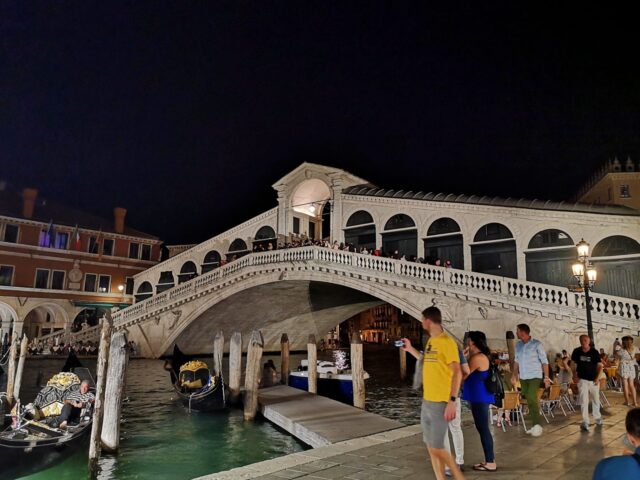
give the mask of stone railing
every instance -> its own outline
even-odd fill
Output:
[[[466,271],[328,249],[320,247],[303,247],[250,254],[219,268],[115,313],[114,320],[116,327],[123,327],[135,324],[137,319],[148,316],[151,312],[165,309],[196,294],[207,290],[218,284],[249,270],[264,267],[287,267],[293,263],[319,267],[329,266],[338,274],[349,273],[392,280],[414,285],[433,287],[457,293],[463,292],[469,296],[497,298],[503,304],[518,307],[530,307],[534,305],[551,308],[565,307],[574,313],[584,310],[584,295],[569,291],[567,288]],[[640,321],[640,300],[594,294],[592,300],[593,312],[616,321]]]
[[[63,342],[65,343],[69,342],[73,343],[79,341],[93,341],[100,335],[100,324],[83,329],[77,332],[68,332],[64,330],[59,330],[36,338],[37,341],[45,344],[50,341],[54,344],[57,339],[59,343]]]

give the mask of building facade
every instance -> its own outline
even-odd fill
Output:
[[[577,201],[583,203],[597,204],[620,205],[640,210],[640,165],[633,162],[631,158],[627,158],[626,162],[620,162],[616,157],[614,160],[609,162],[592,176],[589,180],[581,189],[576,197]]]
[[[125,225],[126,209],[115,207],[113,220],[106,220],[41,199],[36,189],[26,188],[20,194],[5,188],[0,190],[0,316],[3,341],[12,330],[17,334],[26,333],[29,338],[40,337],[62,329],[73,331],[94,324],[105,309],[129,305],[133,300],[133,276],[154,265],[160,260],[161,240],[151,235],[137,231]]]

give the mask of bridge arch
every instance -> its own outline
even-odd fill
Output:
[[[382,248],[386,255],[392,255],[397,251],[399,256],[403,256],[408,260],[417,257],[417,226],[415,220],[409,215],[402,213],[397,213],[390,216],[384,224],[382,235]]]
[[[577,256],[574,241],[570,235],[563,230],[554,228],[537,231],[530,239],[525,250],[526,280],[535,282],[561,286],[567,286],[574,283],[571,267]]]
[[[254,236],[253,243],[254,251],[257,249],[264,250],[275,249],[277,246],[277,236],[274,228],[269,225],[264,225],[258,229]]]
[[[640,299],[640,243],[632,238],[621,235],[613,235],[600,240],[592,249],[591,260],[595,267],[598,275],[596,284],[593,288],[595,292],[623,297]]]
[[[178,284],[183,283],[190,280],[198,275],[196,264],[193,261],[189,260],[184,262],[182,266],[178,275]]]
[[[501,276],[514,278],[518,278],[517,271],[516,239],[510,229],[501,223],[494,222],[485,224],[476,231],[471,246],[472,271],[476,272]]]
[[[250,253],[247,244],[244,240],[240,238],[236,238],[230,243],[227,254],[227,261],[231,261],[231,260],[239,258]]]
[[[24,313],[23,327],[23,331],[27,334],[28,338],[35,338],[44,334],[65,328],[69,325],[71,321],[67,312],[62,306],[54,302],[41,301],[31,306],[32,307]]]
[[[442,217],[431,222],[427,230],[424,240],[425,261],[430,264],[434,264],[439,258],[443,265],[449,259],[453,268],[464,269],[464,245],[462,229],[457,221],[449,217]]]
[[[358,247],[363,247],[373,251],[377,248],[376,241],[376,225],[373,216],[367,210],[358,210],[349,216],[344,228],[345,243],[352,244]]]
[[[375,285],[367,284],[356,278],[337,276],[329,272],[288,271],[285,280],[289,282],[317,282],[342,286],[372,296],[371,305],[363,306],[361,311],[377,304],[388,303],[402,310],[416,319],[420,319],[422,310],[427,306],[421,303],[420,305],[413,304],[405,295],[396,294],[381,284]],[[245,280],[231,284],[207,297],[198,307],[185,316],[165,338],[160,348],[155,352],[155,356],[160,356],[168,352],[176,341],[188,327],[198,321],[201,316],[210,309],[239,293],[257,287],[282,281],[281,272],[257,275]],[[345,318],[328,326],[327,331]],[[285,332],[279,331],[276,340],[280,338],[280,334]]]
[[[209,250],[205,255],[202,262],[201,266],[201,270],[202,274],[206,273],[220,266],[221,261],[221,257],[220,253],[216,250]]]
[[[175,286],[175,280],[173,272],[169,270],[161,272],[158,280],[156,286],[156,293],[161,293]]]
[[[151,297],[153,294],[153,288],[152,284],[148,281],[144,281],[139,285],[135,295],[136,302],[139,302]]]

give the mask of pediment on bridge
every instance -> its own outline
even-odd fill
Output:
[[[320,179],[324,181],[329,185],[333,183],[337,183],[344,188],[357,185],[371,185],[368,181],[352,174],[344,170],[314,163],[304,162],[295,169],[275,182],[272,186],[276,191],[282,191],[291,188],[306,180],[314,179]]]

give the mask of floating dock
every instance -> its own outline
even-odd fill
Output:
[[[280,385],[259,390],[258,400],[259,409],[265,418],[282,428],[303,442],[315,448],[404,427],[401,423],[339,402],[325,397],[313,394],[288,386]]]

